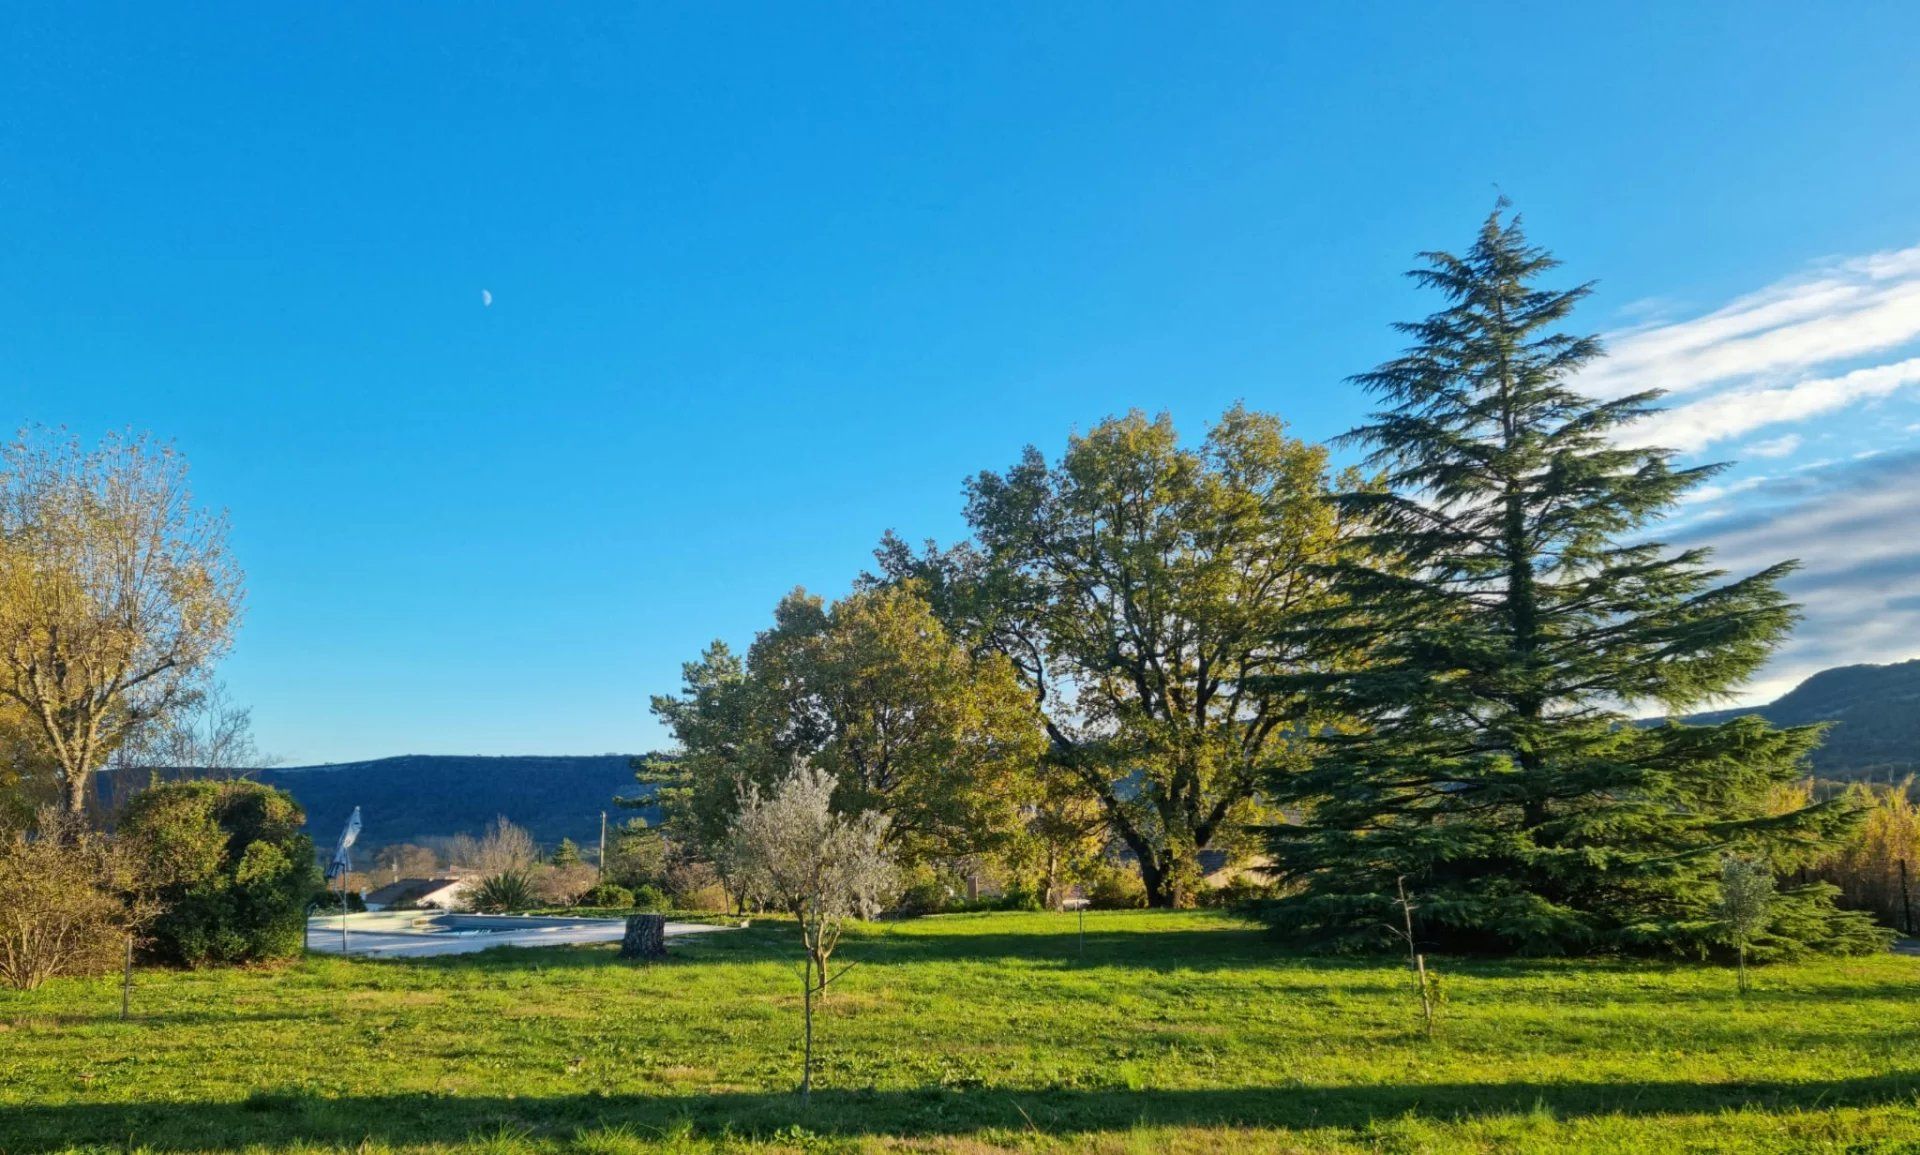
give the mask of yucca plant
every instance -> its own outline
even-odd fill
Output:
[[[527,870],[507,869],[484,878],[474,892],[472,903],[474,911],[482,913],[500,913],[526,909],[536,904],[532,875]]]

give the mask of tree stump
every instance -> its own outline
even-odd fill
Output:
[[[620,958],[652,960],[665,958],[667,953],[664,932],[666,920],[663,914],[638,914],[627,916],[624,935],[619,954]]]

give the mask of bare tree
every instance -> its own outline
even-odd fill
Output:
[[[895,884],[895,868],[886,850],[887,818],[871,811],[848,816],[834,812],[831,803],[837,784],[833,775],[802,763],[767,796],[751,785],[743,792],[739,815],[733,820],[727,857],[747,890],[769,905],[793,915],[798,924],[805,957],[803,970],[804,1062],[800,1093],[804,1100],[810,1097],[813,1069],[814,1003],[836,976],[829,973],[829,964],[848,922],[875,908]]]
[[[203,690],[208,669],[229,648],[241,609],[241,575],[227,553],[225,516],[198,509],[187,486],[186,462],[172,450],[143,437],[112,435],[90,452],[74,439],[29,433],[0,451],[0,699],[19,707],[45,743],[68,813],[84,813],[92,774],[143,726],[174,713]]]
[[[482,875],[492,875],[510,871],[528,872],[540,859],[538,845],[527,830],[514,824],[503,815],[496,817],[472,848],[470,860],[462,863]]]
[[[440,869],[440,857],[430,848],[409,843],[398,843],[382,847],[375,856],[374,860],[379,869],[387,873],[392,881],[397,881],[401,878],[430,877],[437,875]]]
[[[192,695],[168,716],[157,718],[131,736],[111,760],[116,772],[143,769],[178,772],[190,777],[215,779],[246,778],[274,763],[257,748],[252,734],[250,709],[234,704],[222,684],[213,683]]]

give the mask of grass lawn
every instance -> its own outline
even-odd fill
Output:
[[[59,981],[33,993],[0,992],[0,1153],[59,1150],[420,1150],[625,1152],[659,1150],[938,1151],[1920,1151],[1920,958],[1888,956],[1763,968],[1743,1001],[1729,969],[1640,963],[1438,961],[1448,1000],[1439,1039],[1425,1042],[1406,972],[1388,964],[1281,956],[1259,930],[1221,914],[1090,913],[1082,956],[1072,915],[960,915],[865,929],[842,948],[857,965],[830,994],[821,1033],[825,1063],[812,1107],[796,1102],[800,978],[786,925],[675,940],[673,960],[652,967],[619,963],[609,947],[506,950],[437,960],[370,962],[315,958],[280,969],[139,975],[133,1022],[120,1022],[115,981]]]

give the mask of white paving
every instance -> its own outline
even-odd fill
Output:
[[[498,947],[524,947],[616,943],[624,937],[623,919],[518,918],[501,916],[484,920],[485,933],[437,925],[439,920],[387,914],[355,914],[347,917],[343,942],[341,916],[316,916],[308,920],[307,946],[312,951],[361,957],[426,957],[471,953]],[[668,938],[732,929],[709,924],[668,922],[664,931]]]

